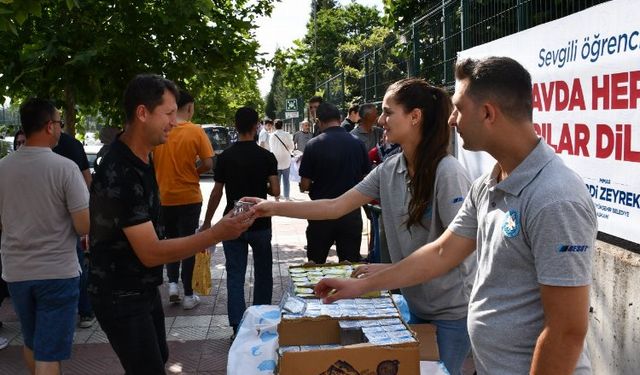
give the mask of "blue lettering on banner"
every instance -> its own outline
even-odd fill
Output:
[[[635,193],[611,188],[603,186],[599,186],[600,190],[598,198],[604,201],[620,204],[629,207],[640,208],[640,194]]]
[[[261,347],[262,346],[255,346],[251,348],[251,353],[254,357],[262,354]]]
[[[578,39],[569,40],[565,46],[553,49],[541,48],[539,51],[537,66],[540,68],[552,66],[562,68],[566,65],[575,61],[579,58],[583,60],[595,63],[602,57],[606,55],[613,55],[638,50],[640,46],[640,31],[635,30],[616,35],[604,36],[601,37],[600,33],[585,36],[581,47],[578,47],[579,44]]]
[[[586,245],[559,245],[557,250],[559,253],[570,252],[586,252],[590,246]]]

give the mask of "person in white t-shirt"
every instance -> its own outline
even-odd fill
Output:
[[[269,142],[270,134],[272,133],[273,129],[273,120],[272,120],[268,118],[264,120],[264,125],[262,129],[259,134],[258,141],[258,145],[268,150],[270,150]]]
[[[284,195],[284,200],[290,200],[289,192],[290,194],[289,170],[292,158],[291,154],[294,148],[294,144],[291,135],[287,132],[283,130],[283,121],[280,119],[275,119],[275,132],[271,133],[269,139],[269,148],[275,156],[278,163],[278,179],[283,187]],[[280,196],[275,199],[279,200]]]

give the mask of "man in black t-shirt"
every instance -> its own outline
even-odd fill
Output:
[[[305,191],[309,190],[311,200],[336,198],[352,188],[370,171],[371,167],[363,142],[350,135],[340,125],[340,112],[333,104],[325,102],[319,105],[317,112],[321,134],[311,139],[307,144],[301,162],[299,173],[301,177],[300,190]],[[360,209],[358,209],[336,220],[310,220],[306,231],[307,239],[307,255],[309,260],[319,264],[325,263],[330,248],[335,242],[338,258],[342,261],[356,262],[361,260],[360,251],[362,224]]]
[[[89,190],[92,179],[88,159],[82,143],[70,135],[62,132],[57,145],[52,150],[56,153],[73,161],[79,168]],[[85,250],[81,245],[82,239],[78,238],[76,248],[78,259],[82,272],[79,285],[78,313],[79,317],[78,326],[81,328],[88,328],[92,327],[96,320],[92,309],[87,291],[87,285],[88,281],[87,274],[88,269],[85,254]]]
[[[237,110],[235,117],[236,128],[239,135],[239,140],[218,157],[214,173],[215,184],[209,200],[202,230],[209,228],[213,216],[219,204],[225,188],[227,202],[224,212],[226,214],[233,209],[235,201],[246,196],[266,198],[268,194],[275,196],[280,195],[276,158],[272,153],[257,145],[254,139],[258,123],[258,113],[250,108],[244,107]],[[271,217],[255,219],[254,224],[237,239],[224,241],[223,245],[226,261],[228,300],[228,312],[229,322],[234,331],[233,339],[246,308],[244,289],[245,276],[247,264],[248,246],[252,247],[255,279],[253,305],[271,304],[273,282],[272,278]]]
[[[158,289],[162,282],[162,265],[189,257],[220,241],[236,238],[253,223],[253,215],[249,212],[234,217],[226,216],[208,230],[182,238],[163,240],[163,229],[160,225],[160,205],[158,187],[150,154],[154,147],[165,142],[171,129],[176,126],[176,100],[178,92],[173,82],[156,75],[137,75],[129,84],[124,95],[126,130],[114,142],[96,172],[91,189],[90,206],[91,227],[90,232],[91,244],[89,290],[95,314],[127,374],[164,374],[168,353],[163,310]]]

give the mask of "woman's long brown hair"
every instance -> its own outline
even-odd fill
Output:
[[[411,78],[397,81],[386,90],[392,100],[404,108],[406,114],[416,108],[422,112],[421,139],[415,153],[413,163],[415,172],[409,183],[411,195],[406,223],[408,230],[413,225],[418,224],[422,225],[422,217],[429,206],[433,197],[436,170],[440,160],[449,154],[450,138],[450,128],[448,124],[448,119],[452,109],[452,102],[447,92],[440,88],[431,85],[422,79]]]

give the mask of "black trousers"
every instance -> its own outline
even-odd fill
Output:
[[[91,302],[97,319],[108,338],[110,344],[117,355],[127,375],[165,374],[165,364],[168,359],[169,353],[166,339],[165,320],[158,288],[142,291],[113,293],[108,295],[91,295]]]
[[[319,264],[325,263],[330,247],[335,243],[338,257],[340,261],[345,261],[356,262],[361,261],[360,250],[363,224],[360,209],[359,208],[338,219],[332,220],[309,220],[306,232],[307,240],[307,256],[309,260]]]
[[[165,234],[167,238],[176,238],[185,237],[194,234],[199,225],[199,219],[202,203],[173,206],[161,206],[161,215],[165,228]],[[177,262],[167,264],[167,276],[170,282],[178,283],[180,268],[182,264],[181,277],[185,296],[193,295],[192,282],[193,273],[195,262],[195,255]]]

